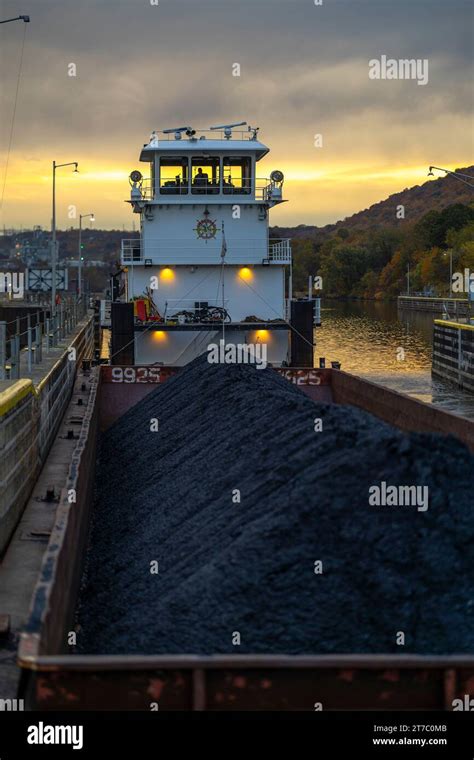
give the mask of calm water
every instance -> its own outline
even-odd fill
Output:
[[[396,303],[353,303],[327,302],[322,309],[322,327],[316,330],[316,367],[320,356],[325,356],[327,365],[332,360],[340,360],[342,369],[461,415],[474,419],[474,395],[465,393],[447,383],[431,378],[431,363],[433,315],[417,312],[398,312]]]

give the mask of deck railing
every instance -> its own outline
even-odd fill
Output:
[[[147,241],[145,251],[140,238],[122,240],[122,250],[121,261],[123,265],[157,265],[188,264],[193,265],[216,264],[221,262],[221,255],[222,241],[218,239],[206,242],[200,241],[201,250],[191,241],[182,239],[156,240]],[[250,240],[227,241],[226,263],[233,264],[289,264],[291,260],[291,239],[270,239],[266,248],[262,244],[261,240],[249,239]]]
[[[138,201],[143,200],[147,201],[152,200],[160,201],[169,197],[193,198],[200,195],[221,195],[225,197],[246,197],[251,196],[252,199],[266,201],[282,199],[281,188],[276,186],[269,178],[256,178],[255,185],[251,182],[240,184],[226,181],[211,183],[195,184],[187,182],[183,183],[172,180],[162,180],[161,184],[150,178],[145,178],[134,190],[133,200]]]

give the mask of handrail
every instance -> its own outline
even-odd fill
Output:
[[[210,182],[198,184],[189,179],[183,184],[180,179],[179,184],[172,179],[162,180],[160,184],[151,178],[145,178],[135,190],[136,196],[132,195],[132,200],[151,200],[168,195],[179,196],[198,195],[202,194],[209,195],[254,195],[255,199],[269,200],[277,188],[276,184],[272,182],[270,178],[258,178],[239,186],[227,182],[223,176],[217,183]]]
[[[156,257],[162,258],[162,264],[175,262],[179,263],[180,259],[192,263],[209,263],[210,258],[215,259],[220,254],[222,242],[218,238],[208,241],[206,248],[198,256],[192,240],[171,238],[167,239],[147,239],[145,253],[141,238],[122,239],[121,254],[121,260],[123,264],[143,264],[146,259],[150,259],[152,264],[157,264]],[[266,242],[253,238],[227,241],[227,257],[230,262],[238,258],[240,263],[260,261],[264,258],[273,261],[289,263],[291,259],[291,238],[271,238]]]
[[[182,238],[169,237],[171,238],[147,238],[147,243],[157,243],[168,246],[177,242],[187,247],[195,241]],[[240,238],[231,242],[227,239],[227,245],[240,246],[245,247],[249,244],[261,244],[261,240],[258,238]],[[141,247],[142,241],[140,237],[135,238],[126,238],[122,239],[122,247],[124,243],[130,244],[134,247]],[[284,243],[290,243],[291,238],[282,238],[269,238],[268,240],[269,244]],[[208,242],[217,242],[220,249],[221,241],[216,239],[216,240]]]
[[[229,143],[236,140],[243,140],[251,142],[256,142],[253,138],[253,130],[236,130],[232,128],[232,137],[227,140],[224,130],[196,129],[196,135],[210,135],[209,139],[216,140],[224,140]],[[159,142],[162,141],[175,141],[175,132],[168,133],[158,130],[154,130]],[[192,142],[185,137],[183,137],[181,141],[186,143],[191,142],[199,144],[199,139],[195,135]]]

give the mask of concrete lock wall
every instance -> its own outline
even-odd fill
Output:
[[[73,630],[73,618],[89,526],[89,514],[93,499],[95,465],[98,434],[99,406],[97,400],[99,381],[99,370],[91,370],[89,399],[78,440],[70,466],[67,481],[61,492],[54,528],[43,560],[40,576],[34,594],[28,626],[28,632],[41,631],[41,637],[33,636],[35,654],[45,654],[67,652],[67,631]],[[75,494],[75,501],[69,501],[69,494],[73,490]],[[28,642],[30,638],[27,632],[23,640]]]
[[[76,369],[83,356],[93,354],[93,322],[91,318],[70,344],[76,351],[76,360],[71,362],[67,350],[36,388],[31,380],[19,380],[0,392],[0,555],[4,552],[21,515],[52,443],[72,390]]]
[[[455,318],[461,316],[465,316],[469,314],[469,302],[467,298],[460,298],[448,297],[444,298],[436,297],[414,296],[398,296],[398,308],[419,311],[427,311],[433,313],[446,313],[451,317]]]

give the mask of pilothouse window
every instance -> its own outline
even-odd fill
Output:
[[[172,157],[170,158],[161,158],[160,163],[160,194],[167,194],[180,195],[188,193],[188,157]]]
[[[220,174],[220,160],[218,157],[214,158],[208,157],[192,157],[192,193],[197,194],[215,194],[219,193]]]
[[[251,161],[250,157],[237,157],[224,157],[223,162],[223,194],[249,194],[251,191]]]

